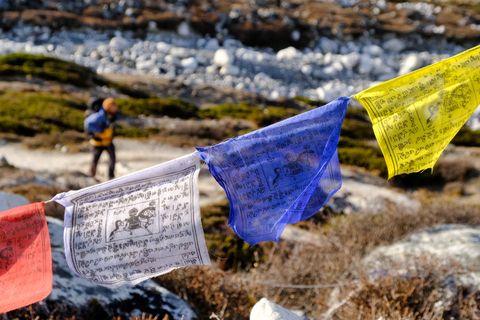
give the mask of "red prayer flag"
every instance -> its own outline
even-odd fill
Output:
[[[49,235],[44,210],[44,205],[42,201],[8,210],[0,213],[0,314],[43,300],[51,291],[52,287],[52,261]]]

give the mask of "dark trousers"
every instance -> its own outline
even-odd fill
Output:
[[[94,146],[92,150],[93,150],[93,157],[91,166],[91,170],[90,172],[92,177],[95,177],[97,169],[98,162],[103,151],[106,150],[109,156],[109,164],[108,173],[109,179],[110,179],[114,178],[115,164],[116,161],[115,148],[113,144],[109,145],[111,146]]]

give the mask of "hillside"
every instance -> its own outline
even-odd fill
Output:
[[[446,2],[355,1],[56,1],[0,0],[0,191],[25,197],[24,201],[46,201],[57,193],[89,186],[98,183],[87,174],[92,154],[82,125],[90,97],[113,97],[120,107],[116,141],[118,177],[192,152],[195,146],[211,145],[318,107],[339,96],[349,96],[372,85],[415,70],[476,45],[480,35],[480,7],[476,1]],[[477,257],[480,219],[480,124],[478,110],[445,151],[433,171],[404,175],[387,180],[387,169],[366,111],[357,104],[349,108],[342,128],[338,151],[342,168],[343,188],[312,218],[286,228],[280,241],[249,246],[228,227],[229,207],[224,192],[204,166],[199,176],[201,215],[212,266],[180,269],[135,287],[123,287],[117,293],[92,285],[69,273],[64,264],[60,238],[62,213],[49,218],[55,264],[54,293],[42,302],[2,315],[6,319],[181,319],[180,313],[199,319],[247,319],[254,304],[264,297],[311,319],[477,319],[480,307]],[[99,166],[100,180],[107,180],[106,161],[103,157]]]

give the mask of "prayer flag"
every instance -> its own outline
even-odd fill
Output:
[[[480,45],[450,58],[402,76],[380,84],[359,93],[355,97],[366,109],[373,124],[374,132],[385,158],[390,178],[398,174],[416,172],[426,169],[431,169],[449,143],[480,104]]]
[[[252,245],[262,241],[273,240],[278,241],[283,230],[288,223],[294,223],[308,218],[317,212],[342,185],[337,153],[337,147],[340,131],[349,99],[343,96],[331,103],[250,133],[210,147],[197,148],[203,160],[207,163],[211,173],[225,190],[230,203],[229,224],[240,237]]]
[[[210,264],[200,218],[198,186],[199,158],[197,152],[183,157],[103,183],[76,191],[60,194],[53,199],[65,207],[65,228],[64,235],[66,260],[72,271],[80,276],[102,285],[113,287],[126,283],[134,284],[184,266]]]
[[[11,209],[0,213],[0,313],[6,312],[38,302],[48,296],[52,288],[52,264],[49,234],[44,211],[44,204],[39,202]]]

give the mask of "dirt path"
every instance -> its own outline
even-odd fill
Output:
[[[33,150],[25,148],[21,143],[9,143],[0,145],[0,156],[6,157],[7,161],[15,167],[28,169],[39,172],[50,172],[55,173],[80,171],[87,175],[91,159],[91,155],[87,152],[73,153],[66,153],[55,150]],[[193,148],[183,148],[160,144],[155,142],[124,139],[116,139],[117,161],[116,173],[118,177],[155,165],[168,161],[195,151]],[[202,167],[199,182],[201,197],[201,206],[224,199],[224,195],[223,191],[206,169]],[[101,158],[98,169],[99,176],[102,180],[106,179],[107,165],[108,158],[105,152]]]

